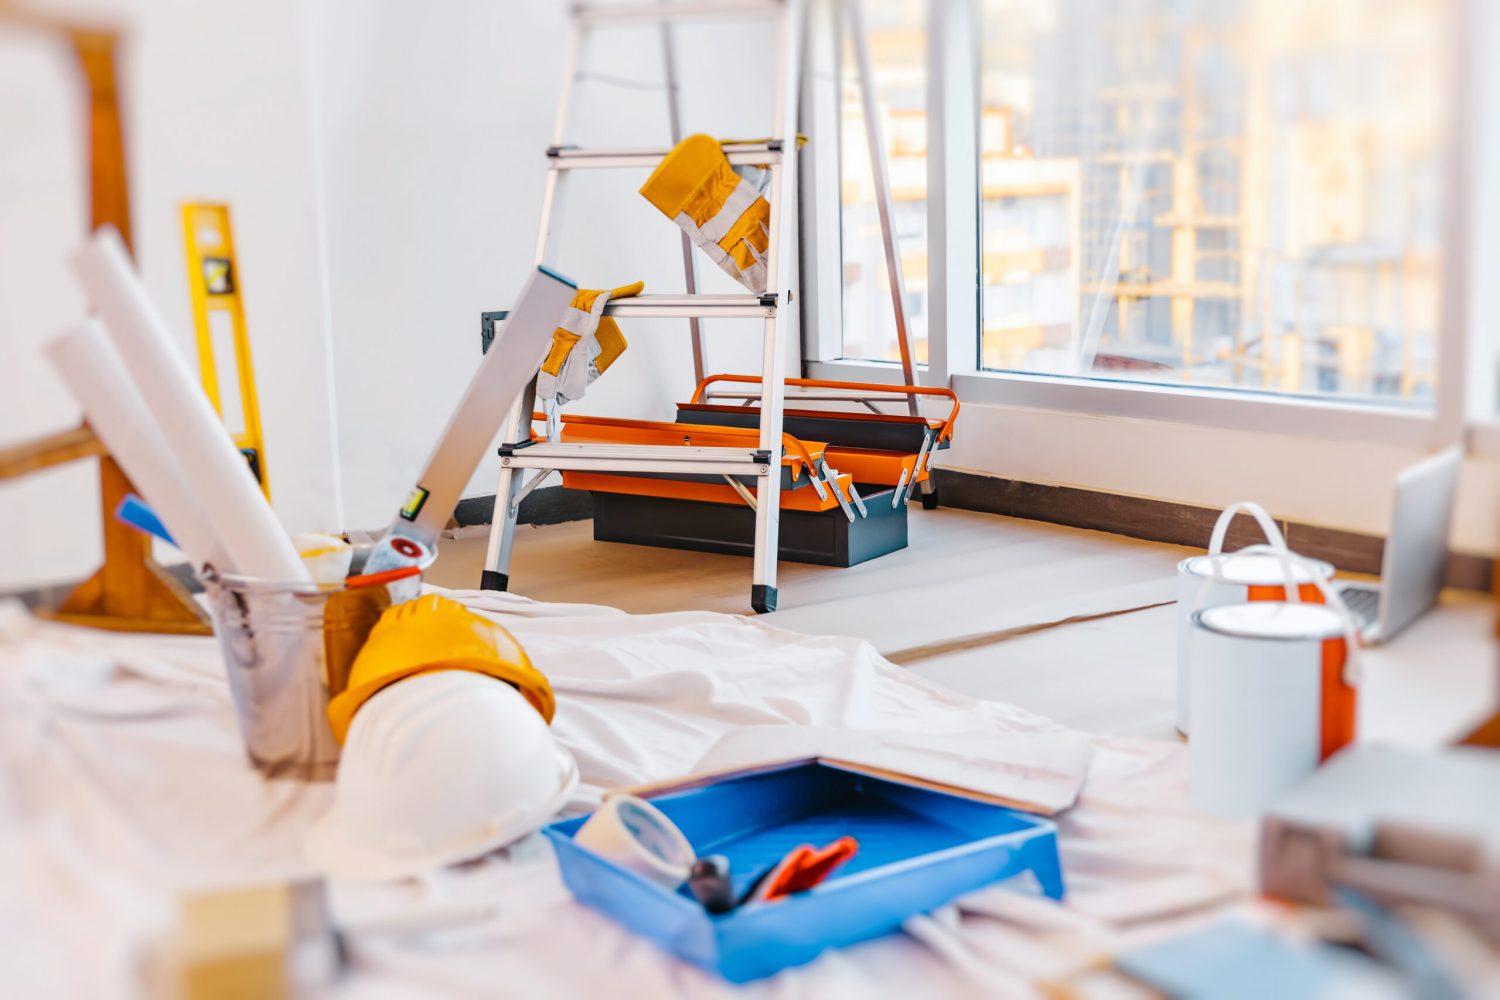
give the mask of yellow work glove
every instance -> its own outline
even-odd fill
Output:
[[[686,138],[669,153],[640,190],[642,195],[683,230],[721,269],[755,293],[764,293],[767,285],[766,257],[769,241],[769,203],[762,194],[770,175],[757,167],[735,168],[730,165],[717,140],[699,133]]]

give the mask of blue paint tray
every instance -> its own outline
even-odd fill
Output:
[[[588,817],[556,822],[543,830],[554,846],[565,883],[577,899],[606,913],[669,952],[737,983],[757,979],[812,960],[825,949],[852,944],[897,930],[906,917],[931,910],[983,885],[1030,870],[1048,896],[1061,899],[1064,891],[1053,823],[1001,806],[848,770],[825,762],[800,762],[766,771],[728,776],[701,786],[649,797],[679,827],[699,855],[720,854],[728,857],[737,894],[760,872],[800,844],[824,845],[845,834],[859,840],[859,852],[827,880],[808,892],[712,916],[686,890],[669,891],[577,844],[571,839]]]

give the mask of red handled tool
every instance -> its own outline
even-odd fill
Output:
[[[347,577],[344,584],[346,590],[353,590],[390,583],[398,580],[420,575],[422,571],[421,567],[412,565],[367,574]]]
[[[845,835],[820,849],[807,845],[801,845],[790,852],[751,887],[744,902],[769,902],[791,894],[809,890],[823,881],[837,868],[854,856],[858,850],[858,841]]]

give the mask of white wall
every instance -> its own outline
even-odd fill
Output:
[[[40,354],[39,343],[82,315],[83,304],[63,264],[63,255],[86,229],[87,178],[80,138],[84,125],[75,95],[69,52],[61,45],[43,43],[0,26],[0,353],[0,444],[12,444],[35,434],[75,424],[79,412]],[[97,487],[94,463],[77,463],[0,485],[0,521],[18,527],[0,560],[0,587],[76,578],[91,570],[98,557],[97,502],[88,495]]]
[[[506,308],[531,269],[566,39],[564,5],[464,1],[445,4],[442,18],[395,0],[331,0],[316,8],[312,46],[327,209],[339,433],[348,527],[374,528],[387,522],[409,489],[479,359],[480,312]],[[679,231],[636,193],[645,173],[600,171],[573,177],[552,264],[585,287],[615,286],[644,278],[649,292],[682,291]],[[567,142],[591,146],[667,146],[668,126],[656,29],[635,27],[600,33],[581,61],[582,68],[644,86],[625,86],[587,78],[576,85]],[[757,83],[757,61],[770,65],[770,25],[717,25],[687,27],[678,38],[683,81],[685,130],[744,136],[766,135],[771,125],[771,88]],[[572,411],[666,420],[693,388],[686,322],[635,320],[622,325],[631,349]],[[711,368],[754,372],[759,366],[760,323],[728,322],[709,332]],[[475,475],[468,493],[493,493],[497,459],[489,458]],[[706,290],[738,290],[711,266],[700,268]],[[726,50],[741,59],[732,77],[721,73]]]
[[[224,200],[231,203],[277,513],[292,530],[335,527],[343,522],[331,419],[326,291],[306,76],[300,47],[302,7],[291,0],[205,4],[179,0],[119,0],[87,6],[35,3],[50,8],[91,12],[130,30],[121,68],[136,254],[150,291],[179,336],[184,351],[195,358],[178,214],[184,200]],[[0,310],[0,418],[0,440],[10,443],[74,424],[79,414],[39,354],[40,343],[85,313],[63,257],[87,232],[86,169],[81,141],[87,123],[68,51],[60,41],[0,24]],[[0,520],[22,527],[22,544],[0,562],[0,587],[22,586],[83,576],[99,561],[95,472],[83,463],[0,487]]]

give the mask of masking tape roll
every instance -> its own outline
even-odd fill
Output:
[[[574,841],[618,865],[670,890],[675,890],[687,880],[695,855],[692,847],[680,830],[658,809],[645,800],[629,795],[616,795],[606,800],[574,835]]]
[[[341,536],[324,533],[300,533],[292,535],[292,541],[304,566],[315,583],[324,586],[336,586],[342,584],[349,573],[353,555],[353,547]]]

